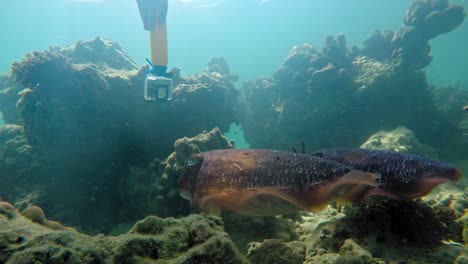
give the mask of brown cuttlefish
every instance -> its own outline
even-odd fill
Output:
[[[312,153],[311,155],[335,161],[365,172],[377,173],[381,176],[378,188],[372,188],[361,186],[356,186],[353,191],[348,191],[348,195],[352,196],[353,199],[362,200],[372,196],[383,196],[395,199],[404,199],[408,200],[418,198],[426,195],[432,191],[438,185],[446,182],[457,181],[463,176],[460,170],[446,163],[440,161],[427,159],[416,155],[406,154],[393,151],[366,149],[339,149],[328,149]]]
[[[218,215],[224,210],[233,211],[244,215],[261,216],[269,216],[293,213],[302,210],[317,212],[323,210],[331,199],[338,199],[345,194],[349,186],[367,186],[378,187],[379,174],[358,171],[347,165],[318,157],[297,153],[269,150],[249,149],[243,150],[227,149],[225,150],[215,150],[193,155],[187,160],[184,171],[178,182],[180,194],[184,199],[190,200],[192,207],[198,208],[207,213]]]

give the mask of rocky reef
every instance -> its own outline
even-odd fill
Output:
[[[240,92],[234,87],[237,78],[223,58],[212,58],[200,74],[182,76],[179,68],[171,68],[174,84],[173,102],[166,104],[151,104],[143,101],[143,83],[147,68],[139,68],[118,43],[100,37],[87,41],[80,41],[69,47],[56,47],[27,54],[23,60],[13,64],[10,72],[0,77],[0,109],[7,124],[0,127],[0,196],[5,201],[0,200],[0,263],[16,263],[372,263],[466,263],[468,236],[467,190],[459,184],[442,187],[423,199],[415,201],[396,201],[377,199],[364,203],[340,205],[332,204],[321,214],[298,213],[294,215],[271,217],[247,217],[225,212],[220,218],[198,214],[178,194],[177,183],[186,159],[192,154],[215,149],[233,148],[234,144],[222,135],[233,122],[239,122],[252,148],[287,149],[302,139],[309,149],[346,146],[399,151],[454,162],[466,173],[468,150],[468,91],[459,85],[436,87],[428,84],[424,70],[432,60],[429,41],[458,27],[465,18],[464,9],[445,0],[416,0],[409,9],[399,32],[377,31],[365,41],[362,48],[348,47],[344,35],[327,37],[321,50],[306,44],[293,48],[279,69],[269,77],[246,82]]]
[[[415,137],[414,132],[404,127],[398,127],[393,130],[389,131],[381,131],[374,134],[365,141],[360,147],[366,149],[372,149],[392,151],[411,154],[418,155],[431,159],[438,159],[436,151],[432,148],[422,143]]]
[[[23,201],[30,192],[20,191],[37,183],[36,190],[41,190],[31,202],[38,202],[56,218],[71,224],[93,227],[93,232],[107,232],[113,224],[141,218],[148,211],[146,207],[134,207],[135,203],[150,203],[167,194],[140,191],[136,184],[149,183],[154,177],[145,178],[156,173],[159,177],[160,161],[172,152],[176,139],[218,127],[225,132],[235,120],[234,108],[239,94],[234,86],[237,76],[231,73],[223,58],[213,58],[203,73],[189,76],[180,76],[180,69],[172,69],[174,80],[174,100],[169,104],[154,104],[143,102],[143,84],[146,67],[139,69],[117,43],[98,37],[89,41],[81,41],[69,47],[53,47],[45,51],[36,51],[28,55],[21,61],[13,64],[11,72],[4,79],[0,100],[6,101],[0,107],[8,124],[17,124],[1,127],[0,137],[5,144],[1,146],[1,153],[5,158],[0,163],[0,170],[11,175],[0,184],[0,194],[11,201]],[[166,204],[161,210],[161,215],[177,215],[177,210],[171,213],[165,213]],[[78,221],[76,215],[82,216]]]
[[[62,226],[58,223],[52,226],[44,223],[45,216],[40,208],[34,207],[19,214],[14,206],[5,202],[0,202],[0,261],[7,263],[49,262],[54,263],[268,263],[462,263],[467,259],[467,251],[465,247],[468,222],[466,214],[466,193],[458,193],[433,195],[422,201],[402,201],[374,200],[366,204],[349,204],[340,208],[329,207],[320,214],[302,213],[292,219],[279,218],[267,220],[262,223],[261,218],[257,218],[254,228],[258,231],[275,230],[280,232],[282,225],[289,221],[282,237],[263,239],[253,233],[247,246],[234,237],[240,229],[226,233],[221,218],[197,214],[177,219],[148,216],[132,225],[128,230],[117,236],[90,236]],[[238,226],[255,222],[236,219]],[[233,221],[233,216],[223,216],[225,222]]]
[[[167,218],[163,219],[155,216],[149,216],[133,225],[129,231],[119,236],[89,236],[72,230],[51,228],[46,225],[40,225],[15,212],[14,206],[3,206],[5,202],[0,202],[0,262],[5,263],[127,263],[184,263],[248,263],[246,258],[240,254],[229,237],[223,230],[222,221],[218,218],[201,215],[191,215],[181,219]]]
[[[439,105],[434,102],[436,95],[444,106],[450,105],[449,98],[445,97],[449,92],[440,92],[428,84],[424,68],[430,64],[431,58],[429,40],[455,29],[463,22],[465,15],[463,7],[449,4],[447,0],[423,1],[418,0],[413,3],[407,13],[403,26],[398,32],[386,31],[378,31],[365,41],[362,48],[348,47],[344,35],[326,37],[322,49],[315,48],[308,44],[294,47],[280,67],[272,76],[247,82],[244,86],[245,110],[241,123],[244,129],[247,141],[255,148],[266,148],[287,149],[291,145],[302,140],[312,149],[341,146],[346,147],[356,147],[371,134],[383,130],[391,130],[399,126],[404,126],[413,131],[421,142],[433,148],[441,159],[455,160],[468,155],[468,141],[463,140],[463,131],[459,125],[446,119]],[[451,112],[453,116],[459,115]],[[458,113],[462,112],[460,107]]]

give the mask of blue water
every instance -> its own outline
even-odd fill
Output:
[[[169,0],[168,26],[169,34],[169,54],[170,66],[180,66],[185,74],[201,71],[211,56],[225,56],[232,70],[240,75],[242,79],[250,79],[263,75],[270,75],[280,64],[292,46],[307,42],[319,47],[327,34],[345,33],[349,43],[358,45],[376,29],[388,29],[397,30],[401,25],[410,0],[292,0]],[[11,63],[20,60],[27,52],[46,49],[51,45],[68,45],[78,40],[92,39],[97,35],[101,35],[121,43],[135,61],[140,65],[145,64],[144,59],[149,56],[149,35],[143,29],[135,1],[123,0],[3,0],[0,4],[0,25],[2,25],[2,48],[0,52],[0,72],[8,71]],[[468,59],[468,53],[464,47],[468,36],[468,26],[466,22],[461,28],[437,39],[433,43],[434,62],[430,70],[431,79],[441,82],[468,82],[463,65]],[[459,0],[451,2],[467,5],[467,1]]]
[[[240,75],[242,81],[262,76],[269,75],[277,69],[291,48],[306,42],[319,48],[326,35],[344,33],[350,45],[359,45],[376,29],[385,29],[398,30],[402,24],[405,12],[411,0],[292,0],[169,0],[168,26],[169,36],[169,66],[181,66],[183,74],[201,72],[211,56],[223,56],[227,59],[232,71]],[[143,29],[136,2],[125,0],[3,0],[0,4],[0,25],[2,25],[2,47],[0,51],[0,73],[8,71],[12,62],[21,60],[25,53],[35,50],[43,50],[52,45],[69,45],[78,40],[89,40],[100,34],[120,43],[138,65],[143,65],[149,54],[149,34]],[[468,61],[468,51],[465,47],[468,40],[468,23],[465,22],[461,27],[432,41],[432,52],[434,59],[428,70],[428,79],[435,84],[460,83],[468,86],[468,76],[466,72],[466,61]],[[452,4],[463,4],[468,10],[468,0],[456,0]]]

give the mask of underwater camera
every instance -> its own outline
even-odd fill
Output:
[[[164,77],[154,75],[150,73],[145,77],[144,90],[144,97],[145,101],[154,102],[169,102],[172,98],[172,88],[173,84],[172,79]]]

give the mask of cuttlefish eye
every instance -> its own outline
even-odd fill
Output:
[[[187,166],[194,166],[198,164],[201,160],[196,158],[192,158],[192,157],[188,159],[186,163]]]
[[[180,194],[181,198],[186,199],[184,200],[189,200],[189,202],[192,198],[192,193],[188,191],[180,191]]]

